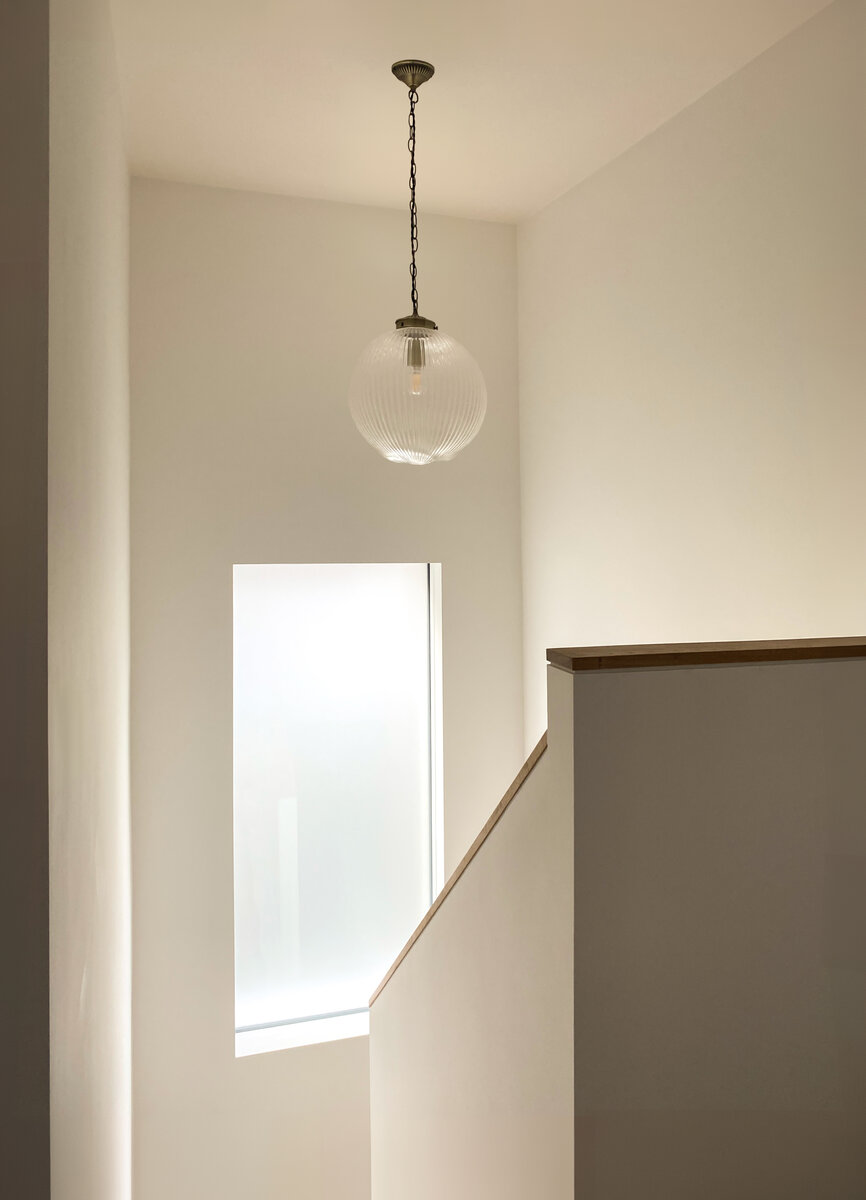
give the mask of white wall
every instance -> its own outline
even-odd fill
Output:
[[[362,441],[348,415],[346,395],[351,367],[362,346],[407,309],[405,213],[135,180],[132,211],[132,341],[133,721],[136,1200],[187,1200],[191,1196],[351,1200],[369,1195],[368,1041],[360,1039],[234,1060],[232,952],[231,571],[233,562],[441,561],[443,565],[447,864],[453,867],[502,794],[523,759],[514,231],[506,226],[428,217],[421,223],[421,308],[472,350],[486,374],[490,399],[487,420],[476,441],[453,462],[419,469],[388,464]],[[323,671],[336,672],[353,648],[335,640],[321,648]]]
[[[489,835],[375,1001],[370,1014],[372,1200],[530,1200],[574,1199],[573,946],[573,826],[574,822],[573,689],[571,676],[551,668],[549,746]]]
[[[840,0],[603,170],[522,226],[519,235],[521,424],[527,747],[536,741],[544,721],[544,647],[558,645],[852,634],[864,631],[866,559],[860,550],[866,500],[864,374],[864,175],[866,91],[863,1]]]
[[[129,665],[128,353],[127,334],[128,180],[107,0],[59,0],[51,5],[50,305],[48,546],[50,841],[51,879],[51,1167],[53,1200],[126,1200],[131,1187],[130,880],[128,723]]]

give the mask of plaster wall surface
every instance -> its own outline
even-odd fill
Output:
[[[519,228],[520,383],[527,749],[544,727],[544,648],[553,646],[860,634],[866,609],[866,558],[860,551],[866,484],[862,455],[866,432],[863,380],[866,375],[864,226],[866,146],[866,7],[861,0],[839,0],[620,157]]]
[[[51,917],[51,1163],[53,1200],[126,1200],[131,1194],[131,941],[129,812],[129,756],[128,178],[109,9],[107,0],[59,0],[51,5],[50,326],[48,453],[48,619]]]
[[[234,1059],[233,1001],[232,796],[232,563],[434,561],[443,566],[446,872],[454,866],[515,774],[523,758],[514,229],[497,224],[425,217],[419,261],[422,309],[475,353],[490,388],[487,421],[474,443],[453,462],[420,469],[386,463],[358,436],[345,400],[351,368],[363,345],[407,310],[406,220],[399,212],[137,180],[132,192],[132,451],[134,979],[135,1175],[138,1200],[283,1198],[288,1188],[297,1200],[353,1200],[369,1196],[369,1083],[367,1038]],[[322,670],[337,676],[351,650],[335,629],[332,644],[321,646]]]
[[[47,1200],[49,1189],[49,1065],[47,665],[46,559],[47,539],[46,495],[48,387],[48,0],[29,3],[7,3],[0,8],[0,152],[5,168],[0,179],[0,556],[0,782],[0,943],[3,947],[0,1017],[5,1034],[0,1052],[0,1193],[28,1200]]]
[[[866,662],[861,660],[579,672],[574,675],[574,942],[575,1158],[577,1193],[598,1200],[679,1200],[759,1197],[763,1200],[860,1200],[866,1178],[866,939],[863,932],[866,907],[866,757],[862,734],[866,713]]]
[[[551,668],[549,746],[377,998],[371,1011],[372,1200],[423,1200],[484,1198],[574,1200],[573,1141],[574,1090],[573,1061],[573,689],[571,676]]]

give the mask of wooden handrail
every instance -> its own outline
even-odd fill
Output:
[[[494,828],[547,748],[547,732],[545,732],[529,756],[512,783],[475,839],[390,967],[370,999],[368,1005],[372,1006],[413,946],[454,887]]]
[[[652,667],[737,664],[866,657],[866,637],[788,640],[591,647],[546,650],[550,665],[572,672],[595,670]]]

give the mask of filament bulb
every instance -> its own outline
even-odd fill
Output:
[[[422,369],[425,364],[426,359],[424,339],[418,336],[410,336],[408,339],[406,359],[406,363],[411,372],[410,379],[410,395],[415,396],[420,396],[422,392]]]

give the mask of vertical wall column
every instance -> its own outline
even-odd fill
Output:
[[[48,495],[48,717],[50,781],[50,1059],[52,1200],[129,1200],[131,1192],[131,903],[129,773],[129,578],[128,177],[109,0],[52,0],[50,18],[50,231]]]
[[[20,1200],[49,1200],[49,1045],[47,710],[47,518],[46,514],[48,366],[48,0],[9,0],[0,11],[0,306],[0,698],[0,945],[3,951],[0,1008],[0,1194]]]

